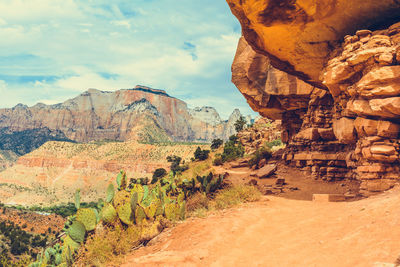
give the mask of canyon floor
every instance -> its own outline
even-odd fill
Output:
[[[211,214],[207,217],[189,219],[176,227],[164,232],[148,246],[139,249],[127,257],[124,266],[288,266],[393,266],[400,253],[399,238],[400,234],[398,204],[400,200],[400,187],[389,192],[358,201],[348,202],[317,202],[288,199],[274,196],[264,197],[260,202],[243,205],[237,208]]]

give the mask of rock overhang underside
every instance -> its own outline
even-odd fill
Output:
[[[239,20],[242,26],[243,33],[232,68],[232,80],[245,97],[251,107],[265,117],[282,120],[282,139],[289,144],[283,158],[310,173],[318,179],[330,180],[351,179],[360,180],[362,192],[382,191],[390,188],[400,180],[400,144],[399,140],[400,122],[400,28],[400,1],[300,1],[275,1],[227,0],[233,13]]]

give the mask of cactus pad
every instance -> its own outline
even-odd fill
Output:
[[[117,212],[118,216],[122,222],[128,225],[132,223],[133,221],[133,216],[131,204],[131,194],[128,192],[124,190],[125,191],[118,191],[114,198],[114,206]]]
[[[68,235],[70,236],[72,240],[78,243],[82,243],[84,241],[86,232],[85,226],[80,222],[78,221],[74,221],[67,231]]]
[[[107,203],[111,203],[114,197],[115,192],[113,184],[110,184],[107,189],[107,193],[106,200]]]
[[[86,231],[91,231],[95,229],[97,222],[97,217],[96,213],[93,209],[89,208],[83,208],[78,210],[76,216],[76,220],[82,223],[85,227]]]
[[[143,220],[146,219],[146,214],[144,210],[141,206],[138,206],[135,213],[135,218],[136,224],[142,224]]]
[[[117,217],[117,213],[113,206],[110,204],[108,203],[107,202],[101,211],[101,212],[100,216],[103,221],[103,222],[108,223],[112,223]]]

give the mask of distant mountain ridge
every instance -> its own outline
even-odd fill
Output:
[[[31,107],[19,104],[12,108],[0,109],[0,135],[2,129],[7,129],[7,134],[46,128],[66,140],[70,140],[78,142],[86,142],[104,140],[111,140],[128,141],[132,140],[148,142],[168,141],[209,142],[216,138],[226,139],[231,135],[235,133],[234,124],[241,115],[239,110],[234,110],[228,121],[222,120],[215,108],[207,107],[189,109],[185,102],[169,95],[165,91],[137,85],[134,89],[123,89],[112,92],[90,89],[76,97],[59,104],[49,105],[39,103]]]

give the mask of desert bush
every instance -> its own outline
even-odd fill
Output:
[[[104,227],[101,231],[97,231],[96,233],[89,236],[84,246],[82,246],[78,253],[76,264],[78,266],[102,266],[108,262],[113,262],[114,264],[118,262],[118,257],[128,253],[130,249],[140,244],[140,237],[137,232],[132,230],[132,226],[126,229],[120,224]]]
[[[209,205],[209,200],[207,196],[206,195],[199,192],[198,192],[193,195],[193,196],[189,198],[186,205],[188,213],[189,212],[194,212],[195,210],[202,209],[208,209]]]
[[[33,206],[28,209],[28,210],[48,213],[55,214],[59,215],[65,218],[74,214],[78,211],[77,210],[74,204],[75,203],[70,202],[70,203],[51,206],[47,207]],[[94,208],[98,205],[97,204],[96,202],[82,202],[81,205],[82,208]]]
[[[212,141],[211,148],[212,149],[214,150],[217,149],[223,144],[223,140],[221,139],[215,139]]]
[[[194,153],[194,159],[199,161],[203,161],[207,159],[208,159],[210,151],[211,150],[203,150],[199,147],[197,147],[196,151]]]
[[[252,202],[259,200],[261,198],[261,194],[259,190],[253,186],[247,185],[238,185],[236,186],[230,187],[220,191],[216,195],[213,204],[216,209],[223,209],[231,207],[237,205],[241,203]]]
[[[157,183],[157,181],[161,178],[165,177],[167,175],[167,171],[163,168],[159,168],[155,170],[152,177],[151,184],[153,184]]]
[[[223,160],[221,154],[217,155],[216,155],[213,161],[213,165],[218,166],[224,165],[223,164]]]
[[[145,177],[141,177],[143,178],[131,178],[129,182],[128,188],[131,189],[133,188],[135,184],[143,185],[147,185],[149,182],[149,178]]]
[[[256,151],[252,156],[248,163],[250,167],[258,165],[261,160],[264,159],[268,160],[269,159],[273,156],[272,155],[270,148],[264,147],[262,147]]]
[[[245,152],[243,147],[238,141],[238,137],[235,135],[234,135],[230,137],[228,142],[225,143],[224,148],[223,154],[221,156],[223,162],[232,161],[239,158],[243,157],[244,153]]]
[[[274,140],[270,142],[266,142],[265,145],[267,148],[272,149],[274,147],[281,146],[283,145],[283,141],[282,143],[281,139],[277,139],[275,140]]]
[[[167,161],[171,163],[171,164],[170,168],[174,175],[179,172],[182,172],[188,169],[188,166],[184,165],[181,165],[182,158],[174,155],[172,155],[167,157]]]

